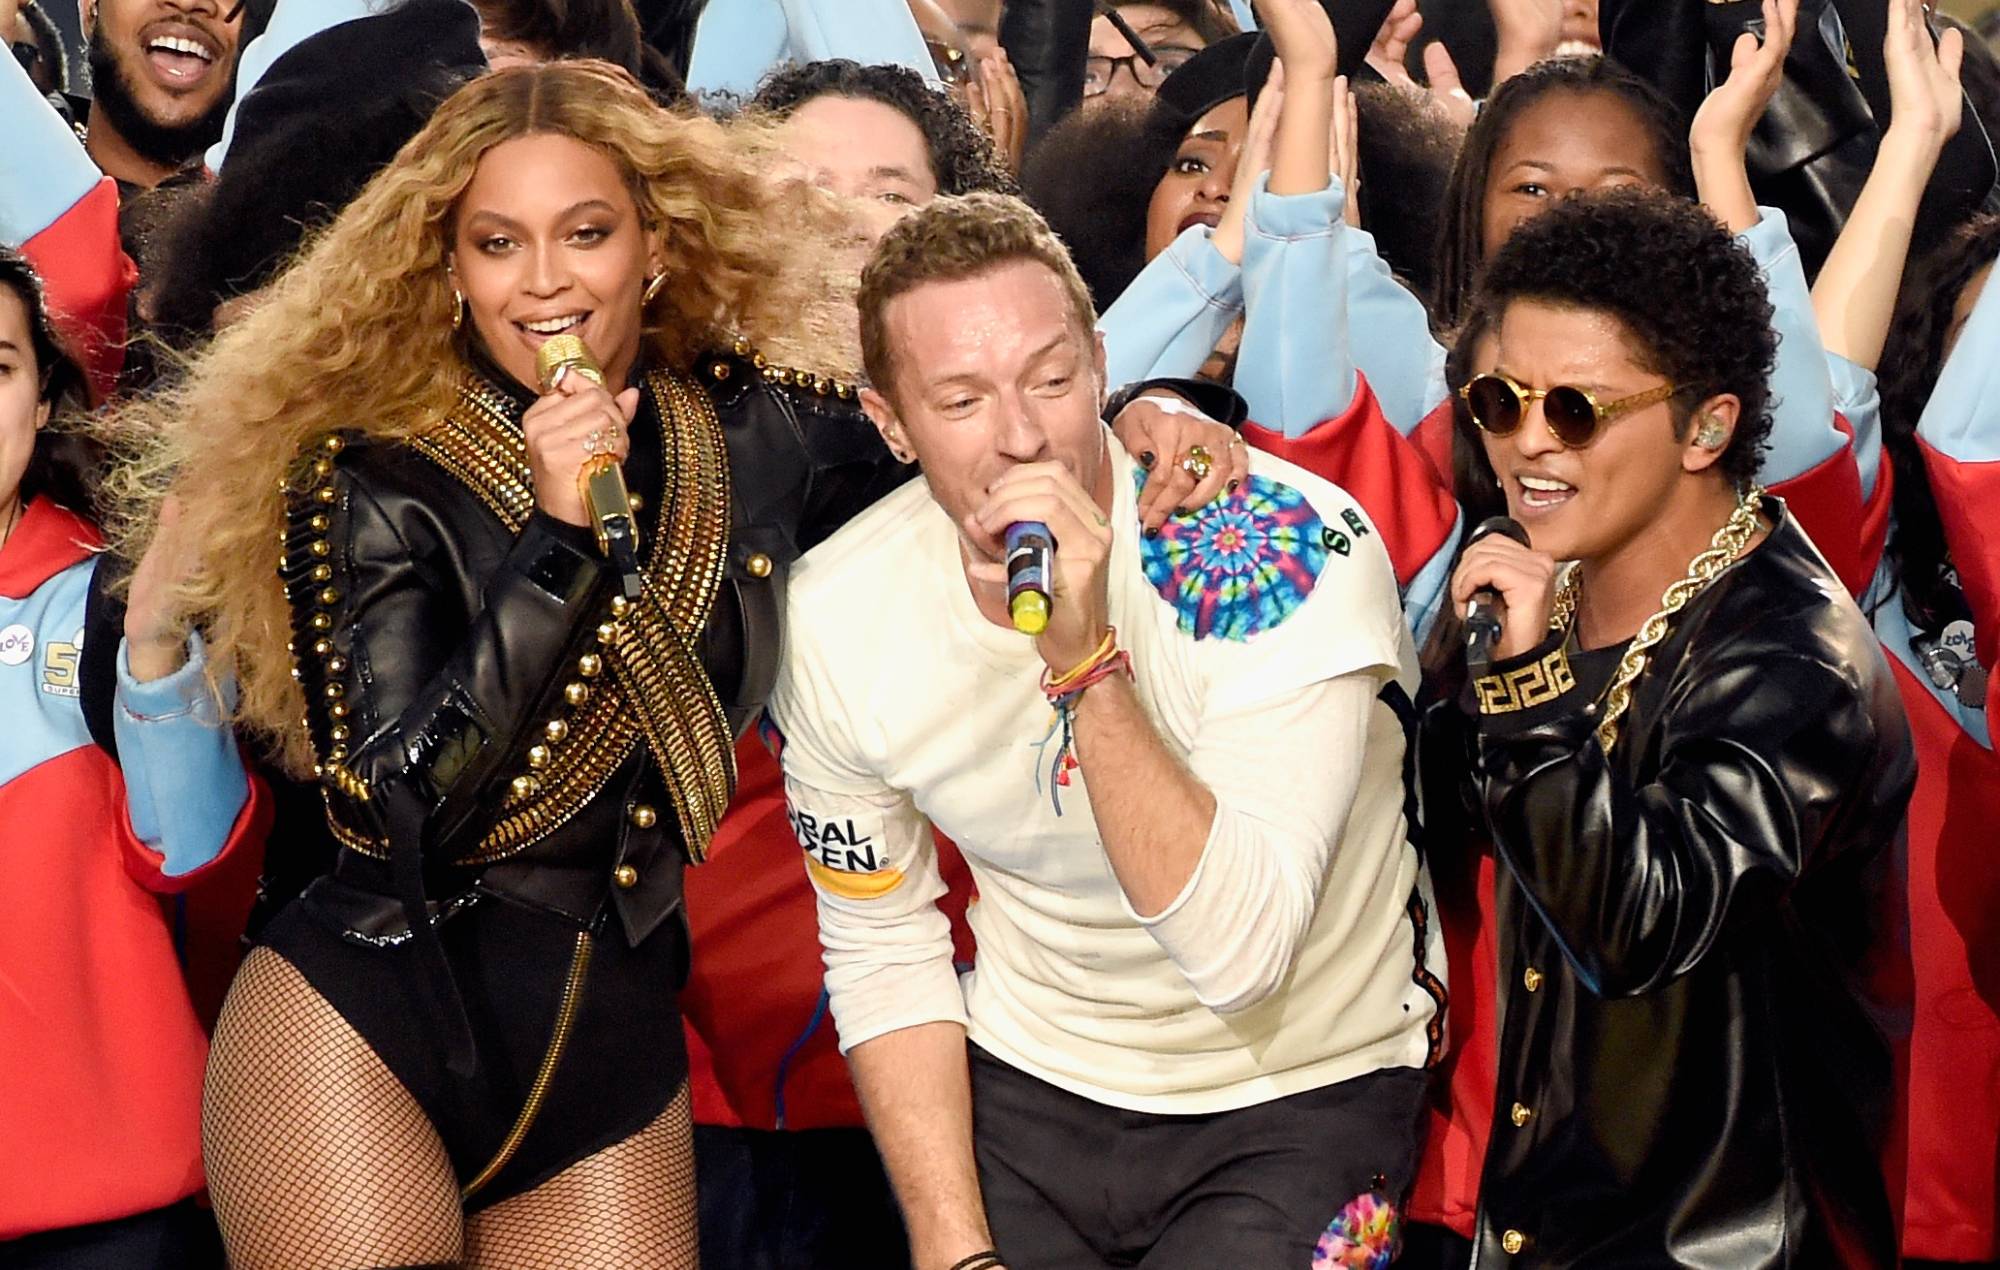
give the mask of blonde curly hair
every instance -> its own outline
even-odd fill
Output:
[[[172,494],[180,506],[161,548],[192,563],[176,594],[178,615],[204,633],[213,675],[236,680],[236,719],[296,775],[311,772],[313,756],[302,726],[303,699],[291,672],[289,610],[274,568],[286,515],[281,483],[308,447],[335,431],[399,440],[435,425],[455,401],[465,363],[446,266],[457,204],[484,153],[505,141],[534,134],[566,134],[607,154],[627,177],[643,223],[660,241],[669,276],[642,314],[648,361],[685,370],[701,352],[746,337],[776,360],[850,376],[858,364],[852,296],[863,248],[829,199],[799,183],[770,180],[778,153],[765,126],[725,123],[661,108],[623,71],[604,62],[572,61],[489,73],[458,91],[275,282],[250,314],[218,335],[170,388],[107,415],[101,431],[125,459],[109,486],[115,544],[136,561],[154,537],[162,495]]]

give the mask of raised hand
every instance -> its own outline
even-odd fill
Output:
[[[1359,156],[1358,142],[1359,110],[1346,76],[1340,76],[1335,79],[1329,151],[1329,172],[1341,181],[1345,196],[1343,219],[1350,227],[1361,228],[1358,194],[1360,180],[1358,168]]]
[[[991,138],[1001,159],[1012,172],[1020,171],[1028,134],[1028,110],[1018,77],[1004,50],[996,48],[990,55],[976,57],[976,72],[966,85],[965,104],[974,119]]]
[[[1439,39],[1424,47],[1423,54],[1429,95],[1460,128],[1469,128],[1477,114],[1477,104],[1463,85],[1461,75],[1446,45]]]
[[[1283,62],[1275,62],[1251,114],[1232,184],[1228,203],[1211,238],[1212,245],[1229,263],[1240,264],[1243,256],[1245,228],[1249,207],[1260,179],[1271,167],[1273,145],[1286,91],[1286,76]]]
[[[1763,39],[1746,30],[1732,47],[1729,77],[1710,93],[1696,113],[1690,132],[1690,153],[1700,201],[1732,232],[1742,233],[1757,224],[1761,216],[1749,181],[1745,151],[1752,132],[1783,80],[1785,61],[1796,25],[1798,0],[1763,0]]]
[[[1384,19],[1364,59],[1387,83],[1402,88],[1419,88],[1407,69],[1408,48],[1422,29],[1423,19],[1416,0],[1397,0]]]
[[[1761,42],[1755,32],[1742,32],[1731,49],[1730,71],[1724,82],[1712,90],[1696,113],[1690,132],[1690,144],[1695,150],[1742,151],[1764,111],[1783,80],[1785,60],[1793,38],[1797,18],[1798,0],[1764,0],[1762,11],[1764,31]]]
[[[1487,0],[1494,21],[1497,43],[1493,79],[1495,87],[1539,61],[1551,56],[1560,44],[1564,18],[1563,0]]]
[[[1287,78],[1297,88],[1308,78],[1329,81],[1335,76],[1338,59],[1337,41],[1329,13],[1319,0],[1255,0],[1255,9],[1260,23],[1271,38],[1277,58],[1287,66]]]
[[[1884,136],[1884,145],[1906,141],[1940,148],[1958,131],[1962,117],[1963,101],[1960,78],[1964,42],[1958,29],[1947,29],[1934,46],[1920,0],[1889,0],[1885,44],[1885,62],[1891,97],[1891,119]]]

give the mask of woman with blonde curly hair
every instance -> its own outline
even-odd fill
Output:
[[[898,478],[846,383],[780,367],[752,348],[822,367],[852,365],[852,262],[815,194],[765,182],[762,134],[658,109],[625,74],[600,62],[497,71],[461,89],[246,316],[219,336],[170,394],[127,408],[118,425],[161,444],[137,475],[167,467],[183,513],[171,530],[199,559],[180,595],[180,614],[204,632],[213,666],[240,687],[239,722],[322,792],[339,859],[269,924],[238,976],[215,1037],[203,1111],[208,1180],[235,1266],[694,1266],[695,1213],[678,989],[688,968],[680,873],[701,852],[732,793],[734,737],[767,693],[778,657],[779,584],[787,563]],[[601,552],[578,487],[580,469],[601,452],[621,458],[638,520],[639,590]],[[602,363],[602,386],[574,373],[539,387],[537,349],[556,333],[579,337]]]

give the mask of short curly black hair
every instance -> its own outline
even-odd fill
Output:
[[[1734,394],[1742,404],[1734,433],[1716,468],[1741,487],[1755,478],[1771,428],[1769,383],[1778,346],[1766,284],[1752,253],[1700,206],[1654,191],[1624,188],[1573,195],[1519,227],[1488,265],[1477,297],[1477,309],[1493,322],[1517,299],[1612,315],[1629,332],[1641,363],[1679,387],[1670,404],[1677,431],[1684,434],[1695,406],[1718,393]]]
[[[888,64],[862,64],[846,59],[831,59],[781,67],[764,78],[748,107],[781,119],[809,101],[829,95],[875,101],[907,116],[923,134],[940,195],[953,196],[979,192],[1017,194],[1020,188],[986,136],[957,102],[906,67]]]

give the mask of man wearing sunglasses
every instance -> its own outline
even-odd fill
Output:
[[[1494,337],[1463,395],[1484,456],[1532,546],[1495,534],[1467,547],[1451,585],[1457,604],[1497,595],[1502,633],[1459,705],[1431,711],[1426,740],[1436,755],[1465,755],[1461,790],[1433,790],[1427,807],[1472,807],[1477,824],[1431,827],[1443,841],[1488,836],[1499,854],[1498,1086],[1475,1233],[1480,1264],[1524,1257],[1535,1265],[1893,1266],[1897,1232],[1880,1165],[1888,1132],[1895,1046],[1907,1020],[1907,961],[1893,934],[1901,915],[1901,832],[1914,771],[1909,729],[1863,615],[1784,506],[1754,484],[1770,425],[1771,309],[1753,258],[1697,206],[1623,189],[1570,199],[1521,228],[1490,264],[1478,310]]]

